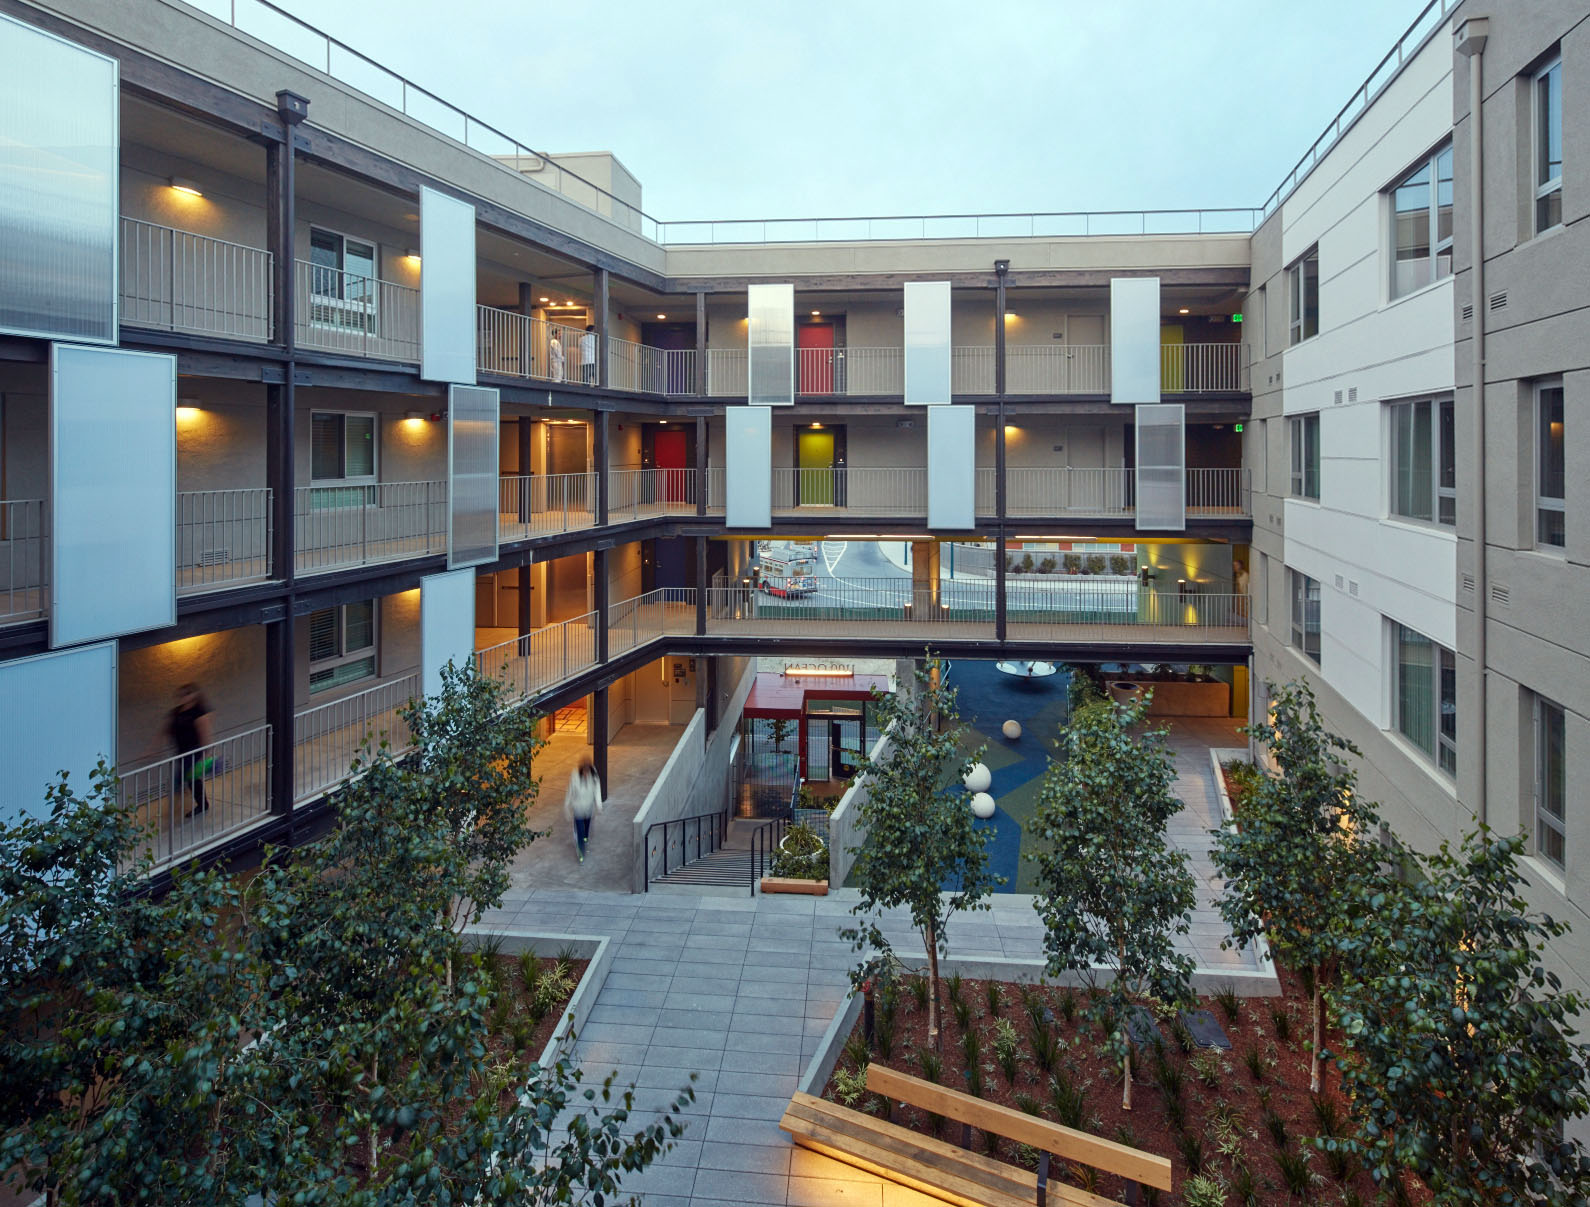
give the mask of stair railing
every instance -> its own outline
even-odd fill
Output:
[[[645,833],[646,867],[646,890],[654,879],[662,879],[674,870],[722,848],[727,838],[729,815],[727,809],[655,823]],[[676,863],[670,858],[676,835],[679,847],[679,858]],[[660,852],[662,859],[662,870],[654,874],[654,859]],[[663,832],[660,846],[654,844],[654,836],[659,830]]]
[[[750,893],[754,896],[758,885],[767,866],[771,864],[772,857],[788,831],[789,818],[776,818],[762,824],[753,832],[751,840],[750,881]]]

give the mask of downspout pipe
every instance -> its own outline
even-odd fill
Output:
[[[1474,564],[1474,657],[1477,674],[1474,711],[1475,723],[1468,728],[1475,744],[1476,782],[1473,806],[1479,824],[1488,824],[1488,774],[1487,770],[1488,682],[1487,634],[1488,615],[1485,374],[1485,328],[1486,314],[1483,189],[1483,54],[1488,38],[1488,18],[1478,17],[1466,19],[1454,33],[1455,50],[1469,59],[1469,121],[1470,169],[1468,173],[1471,301],[1472,313],[1471,366]]]

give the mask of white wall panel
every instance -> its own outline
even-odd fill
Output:
[[[968,406],[935,406],[928,414],[928,526],[932,529],[970,529],[975,527],[975,408]]]
[[[494,562],[498,556],[499,534],[499,472],[500,398],[498,389],[455,385],[449,388],[448,419],[449,472],[448,499],[448,568]]]
[[[50,415],[51,507],[50,645],[61,646],[172,625],[175,621],[176,357],[100,347],[56,344],[52,345]]]
[[[951,400],[951,287],[948,281],[932,282],[908,282],[904,286],[904,403],[917,405],[948,404]]]
[[[1136,525],[1138,529],[1176,531],[1185,530],[1185,438],[1184,407],[1180,404],[1140,405],[1135,408],[1136,466]]]
[[[0,16],[0,330],[35,336],[112,343],[117,342],[117,268],[119,217],[119,72],[117,61],[8,17]]]
[[[70,772],[70,782],[78,792],[87,792],[89,774],[102,756],[109,763],[116,762],[117,647],[113,641],[0,663],[0,788],[0,811],[12,819],[17,811],[36,817],[45,816],[44,791],[62,769]]]
[[[771,409],[761,406],[725,407],[726,447],[725,452],[726,500],[725,523],[730,528],[761,529],[771,527]]]
[[[475,573],[469,569],[463,569],[421,578],[421,624],[422,690],[428,698],[441,689],[441,670],[450,661],[461,667],[473,656],[475,631]]]
[[[476,380],[476,233],[475,210],[471,205],[424,186],[420,189],[421,243],[422,378],[472,385]]]
[[[1114,278],[1110,283],[1111,402],[1122,405],[1157,404],[1161,398],[1160,281],[1155,278]]]
[[[794,342],[793,283],[751,284],[747,290],[748,346],[748,401],[755,406],[792,405],[794,400]]]

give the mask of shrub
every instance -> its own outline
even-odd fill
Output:
[[[938,1083],[942,1075],[942,1059],[937,1052],[930,1049],[920,1049],[917,1054],[919,1068],[923,1079],[930,1082]]]
[[[1290,1150],[1277,1153],[1276,1162],[1281,1172],[1286,1189],[1291,1196],[1301,1198],[1308,1194],[1315,1182],[1315,1176],[1309,1165],[1307,1152],[1302,1150]]]
[[[1124,576],[1130,572],[1131,566],[1131,561],[1125,554],[1114,554],[1109,557],[1109,565],[1112,574]]]
[[[1235,759],[1222,763],[1222,770],[1225,777],[1227,790],[1234,811],[1239,810],[1246,799],[1258,786],[1264,775],[1252,762],[1241,759]]]
[[[1008,1019],[1000,1018],[997,1023],[992,1045],[996,1061],[1005,1077],[1008,1086],[1014,1084],[1020,1064],[1020,1037],[1013,1023]]]
[[[1280,1042],[1287,1043],[1291,1041],[1291,1016],[1284,1006],[1271,1006],[1271,1017],[1275,1036]]]
[[[1214,995],[1216,1001],[1227,1018],[1228,1022],[1234,1024],[1238,1021],[1240,1010],[1240,1000],[1233,986],[1227,983],[1217,990]]]
[[[945,982],[948,999],[953,1004],[961,1001],[964,994],[964,983],[960,972],[956,970]]]
[[[1178,1138],[1177,1146],[1190,1174],[1196,1175],[1203,1171],[1205,1156],[1201,1138],[1192,1132],[1185,1132]]]
[[[997,1019],[1000,1015],[1000,1011],[1003,999],[1002,987],[998,981],[991,979],[985,982],[985,990],[989,1016]]]
[[[1062,563],[1064,570],[1068,573],[1078,573],[1082,568],[1082,556],[1072,553],[1065,553],[1062,557]]]
[[[1077,1004],[1075,995],[1071,989],[1067,988],[1062,993],[1059,999],[1059,1008],[1061,1016],[1068,1025],[1074,1022]]]
[[[1031,553],[1025,553],[1021,559],[1020,568],[1021,572],[1026,573],[1033,573],[1035,566],[1034,560]]]
[[[1263,1082],[1266,1070],[1263,1055],[1257,1048],[1251,1048],[1246,1051],[1244,1058],[1245,1065],[1252,1078],[1255,1082]]]
[[[1032,1049],[1034,1060],[1040,1070],[1046,1073],[1052,1072],[1059,1056],[1059,1041],[1053,1029],[1048,1024],[1041,1023],[1032,1028]]]
[[[1185,1207],[1227,1207],[1227,1190],[1225,1185],[1215,1174],[1200,1174],[1188,1178],[1182,1188],[1182,1197]]]
[[[844,1106],[854,1106],[866,1091],[866,1064],[861,1064],[853,1073],[842,1069],[836,1069],[834,1073],[835,1095]]]
[[[768,869],[774,876],[818,881],[827,879],[829,866],[827,845],[819,835],[807,826],[798,824],[790,826],[780,846],[774,853]]]
[[[1287,1147],[1288,1135],[1284,1118],[1272,1109],[1267,1108],[1262,1114],[1262,1122],[1277,1148],[1283,1150]]]
[[[927,977],[918,976],[911,979],[910,984],[910,990],[918,1010],[926,1010],[931,990]]]
[[[519,968],[524,985],[527,992],[533,991],[541,975],[540,958],[532,951],[526,950],[520,954],[518,960]]]
[[[1091,554],[1086,557],[1085,566],[1087,573],[1096,575],[1104,572],[1107,564],[1105,556],[1101,554]]]
[[[1052,556],[1046,556],[1038,565],[1038,572],[1042,574],[1052,574],[1056,568],[1056,559]]]
[[[967,1001],[963,998],[954,1000],[952,1008],[958,1026],[965,1032],[969,1029],[971,1021],[971,1007]]]
[[[1341,1134],[1342,1117],[1339,1107],[1335,1101],[1322,1095],[1313,1095],[1311,1099],[1314,1114],[1319,1134],[1326,1138],[1336,1137]]]
[[[1215,1049],[1206,1049],[1195,1054],[1191,1061],[1192,1068],[1199,1081],[1208,1088],[1218,1089],[1223,1082],[1227,1071],[1226,1063]]]
[[[1065,1126],[1078,1129],[1083,1128],[1085,1115],[1085,1095],[1083,1090],[1075,1085],[1063,1071],[1057,1071],[1050,1081],[1050,1104],[1057,1122]]]
[[[857,1032],[848,1037],[843,1047],[843,1056],[852,1067],[864,1067],[870,1059],[870,1049],[864,1034]]]

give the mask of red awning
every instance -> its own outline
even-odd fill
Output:
[[[828,699],[868,700],[874,689],[889,691],[889,681],[886,675],[862,674],[845,677],[790,677],[777,672],[762,671],[757,673],[755,681],[744,706],[744,715],[751,717],[796,719],[804,714],[806,696]]]

